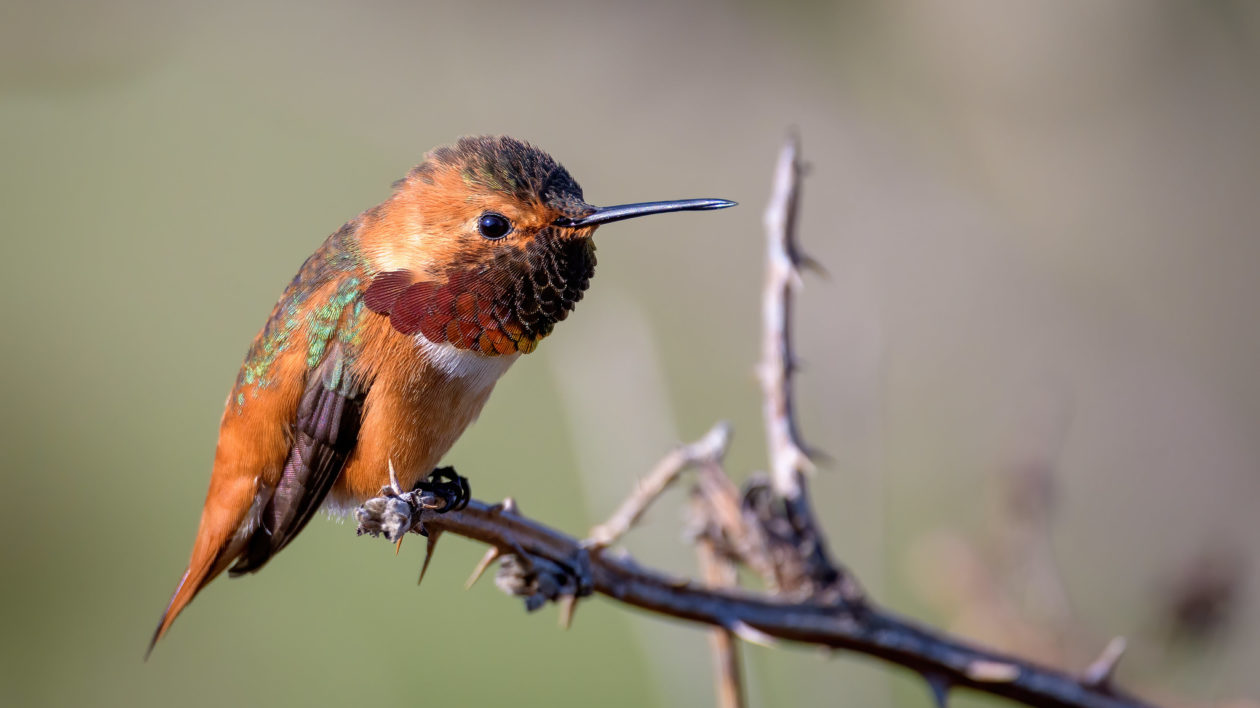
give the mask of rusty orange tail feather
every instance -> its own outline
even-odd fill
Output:
[[[157,642],[164,636],[183,609],[192,601],[199,591],[222,572],[232,560],[226,553],[221,552],[199,560],[194,553],[193,561],[196,565],[191,564],[185,571],[178,585],[162,615],[145,653],[145,659],[147,660]],[[201,545],[199,542],[196,550],[200,550]]]
[[[232,564],[245,548],[249,535],[242,533],[242,525],[249,526],[257,521],[255,505],[266,503],[269,489],[274,489],[289,450],[288,426],[276,422],[292,420],[303,386],[305,357],[291,354],[275,361],[276,382],[250,399],[250,405],[238,411],[228,406],[221,422],[213,469],[193,547],[186,570],[166,608],[150,643],[148,653],[167,632],[178,615],[202,589]]]
[[[191,600],[197,590],[186,591],[185,588],[190,587],[188,583],[190,571],[186,570],[162,615],[145,653],[145,660],[147,661],[159,639],[162,638],[180,612]]]
[[[240,552],[245,539],[238,536],[237,532],[253,504],[257,489],[256,482],[216,465],[189,563],[161,618],[146,652],[146,660],[159,639],[165,635],[176,618],[202,588],[224,571]]]

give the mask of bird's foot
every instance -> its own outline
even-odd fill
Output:
[[[417,483],[412,493],[423,499],[426,505],[422,507],[441,513],[463,509],[471,499],[471,492],[468,479],[457,474],[452,466],[435,468],[426,478]]]
[[[375,536],[383,534],[392,542],[397,542],[408,532],[420,524],[422,512],[426,510],[442,513],[464,508],[471,498],[470,487],[467,479],[455,473],[454,468],[446,467],[436,469],[410,491],[405,492],[400,488],[391,461],[389,470],[391,484],[382,488],[378,496],[366,501],[357,509],[355,514],[358,524],[357,533]],[[427,535],[421,525],[419,532]]]

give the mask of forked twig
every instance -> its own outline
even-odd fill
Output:
[[[646,478],[640,481],[633,492],[607,521],[591,530],[588,541],[593,548],[602,548],[611,545],[617,541],[635,525],[652,502],[672,484],[682,472],[694,465],[706,462],[720,463],[727,450],[730,438],[730,425],[719,421],[705,436],[694,442],[677,448],[663,458]]]

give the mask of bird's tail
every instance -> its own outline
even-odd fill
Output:
[[[212,557],[195,566],[191,564],[186,570],[162,615],[145,653],[145,659],[147,660],[157,642],[164,636],[179,614],[193,599],[200,590],[222,571],[222,567],[214,568],[216,559]]]
[[[218,479],[212,479],[211,489],[205,505],[189,564],[163,613],[145,654],[146,660],[157,642],[163,637],[182,610],[192,601],[196,594],[231,564],[244,548],[248,535],[241,535],[238,531],[252,507],[256,485],[253,480],[236,480],[222,482]]]
[[[162,615],[145,653],[145,660],[147,661],[157,642],[167,631],[180,611],[188,604],[196,593],[195,585],[188,582],[191,569],[186,569],[178,585]]]

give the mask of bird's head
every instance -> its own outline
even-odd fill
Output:
[[[724,208],[735,204],[726,200],[702,199],[596,207],[584,202],[582,190],[564,167],[538,148],[508,137],[473,137],[434,151],[397,184],[393,197],[368,216],[359,244],[375,274],[364,298],[369,309],[389,316],[394,327],[405,334],[421,334],[429,340],[492,355],[531,351],[582,297],[596,266],[592,235],[600,224],[654,213]]]

